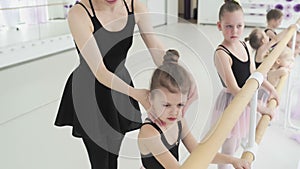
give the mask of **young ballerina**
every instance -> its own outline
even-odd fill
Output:
[[[187,124],[187,122],[182,115],[182,110],[187,100],[187,96],[190,90],[190,86],[191,81],[186,70],[177,63],[178,57],[178,53],[174,50],[169,50],[165,56],[163,65],[155,70],[152,77],[150,87],[150,101],[151,107],[149,113],[151,118],[147,118],[140,130],[138,137],[138,143],[141,154],[143,166],[147,169],[175,169],[180,167],[178,160],[179,159],[178,148],[181,140],[189,152],[191,152],[195,149],[198,144],[196,140],[189,130]],[[239,159],[234,157],[222,154],[217,154],[212,163],[230,163],[236,168],[241,168],[246,169],[250,168],[248,163],[244,160]]]
[[[244,22],[243,11],[240,5],[234,1],[226,1],[221,7],[219,13],[219,20],[217,24],[218,29],[222,32],[224,39],[222,43],[216,49],[214,58],[215,66],[220,77],[222,84],[224,88],[219,95],[215,104],[212,125],[214,125],[217,120],[222,114],[233,98],[240,90],[250,75],[255,68],[254,60],[250,56],[249,52],[248,47],[245,42],[240,41],[240,36],[242,35],[244,28]],[[232,155],[235,153],[240,144],[242,138],[246,138],[248,130],[249,118],[249,108],[246,108],[223,144],[221,152],[225,154]],[[278,102],[278,96],[273,86],[267,85],[264,81],[263,85],[271,94]],[[218,165],[219,169],[231,168],[229,165]]]
[[[245,37],[245,41],[249,41],[250,46],[254,49],[255,53],[254,57],[255,59],[255,67],[258,68],[266,57],[267,57],[274,47],[284,36],[286,32],[286,30],[284,30],[280,33],[274,38],[270,41],[268,36],[267,35],[262,29],[258,28],[252,30],[250,34],[246,39]],[[269,95],[267,90],[262,87],[261,87],[258,92],[258,98],[259,102],[258,107],[258,111],[262,113],[267,112],[273,112],[273,109],[271,109],[267,108],[267,103],[269,99]],[[266,81],[266,85],[273,85],[267,81]]]
[[[264,30],[266,34],[267,34],[270,39],[270,40],[274,38],[277,34],[275,30],[277,28],[281,25],[283,18],[283,12],[282,14],[281,10],[277,9],[272,9],[269,11],[268,12],[266,16],[267,24],[267,28]]]
[[[287,29],[285,29],[278,34],[273,37],[273,39],[269,40],[269,38],[267,34],[261,29],[259,28],[255,28],[255,29],[251,31],[251,32],[247,38],[245,38],[245,41],[249,41],[250,46],[255,50],[255,65],[257,69],[263,61],[268,55],[280,40],[286,35],[287,31]]]
[[[292,51],[289,47],[285,47],[285,48],[280,55],[268,73],[267,76],[268,82],[269,80],[271,84],[276,87],[278,84],[281,77],[288,74],[292,68],[294,64],[295,59],[294,58]]]
[[[267,35],[262,29],[258,28],[252,30],[248,37],[244,39],[246,40],[244,41],[249,41],[250,46],[255,50],[255,65],[257,69],[263,61],[266,56],[270,53],[273,48],[272,48],[279,40],[279,38],[274,38],[270,41],[269,42],[269,38]]]

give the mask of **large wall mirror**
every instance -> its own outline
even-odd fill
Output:
[[[68,10],[75,2],[75,0],[0,0],[0,34],[1,38],[0,43],[0,47],[10,46],[22,42],[26,42],[26,41],[42,39],[50,37],[57,36],[69,33],[68,27],[66,22],[66,18]]]
[[[0,0],[0,58],[1,56],[0,65],[0,69],[6,67],[55,53],[74,48],[74,44],[68,27],[67,16],[69,9],[75,4],[77,0]],[[166,24],[166,0],[141,0],[148,8],[150,12],[153,26],[156,26]]]

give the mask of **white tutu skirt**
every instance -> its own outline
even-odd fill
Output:
[[[270,95],[269,90],[268,92],[265,88],[261,87],[258,89],[258,97],[257,95],[258,101],[262,103],[262,105],[267,106],[268,100]]]
[[[241,115],[239,119],[231,131],[227,138],[230,138],[235,137],[238,139],[244,139],[248,137],[249,126],[250,114],[250,108],[251,107],[247,106],[244,111]],[[228,106],[233,99],[233,95],[227,90],[229,89],[224,88],[220,93],[217,99],[214,107],[213,112],[211,123],[211,126],[215,126],[215,125],[218,121],[222,115],[227,106]]]

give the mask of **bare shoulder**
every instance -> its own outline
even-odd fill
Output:
[[[68,14],[68,18],[67,18],[69,22],[72,21],[76,21],[81,23],[83,23],[81,22],[86,23],[90,22],[90,20],[87,12],[81,5],[77,4],[75,5],[69,10]]]
[[[222,47],[217,47],[216,52],[215,50],[214,60],[217,61],[227,61],[231,60],[230,56],[226,53]]]
[[[68,19],[73,19],[75,17],[79,17],[83,15],[84,9],[81,5],[77,4],[75,5],[69,10],[68,15]]]
[[[86,10],[81,5],[77,4],[76,4],[69,10],[68,14],[68,18],[67,18],[69,26],[70,29],[72,33],[78,34],[78,32],[86,31],[91,32],[92,32],[93,28],[91,20]]]
[[[138,137],[141,138],[147,138],[152,137],[158,135],[160,135],[159,131],[156,130],[155,127],[154,127],[150,124],[145,124],[140,128],[139,135]]]
[[[142,13],[148,12],[147,8],[145,4],[139,0],[132,0],[134,1],[134,5],[135,13],[139,13],[137,14]]]
[[[144,20],[140,18],[144,17],[143,14],[148,13],[148,12],[147,8],[145,4],[139,0],[134,0],[134,10],[136,21],[138,24],[140,20],[141,21]]]
[[[138,145],[141,153],[143,154],[147,154],[151,152],[158,152],[162,150],[163,148],[160,138],[160,134],[152,125],[148,124],[144,124],[141,128],[138,135]]]

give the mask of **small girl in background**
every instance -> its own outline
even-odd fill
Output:
[[[217,24],[218,29],[222,32],[224,39],[222,43],[216,49],[214,58],[214,62],[224,88],[219,95],[215,104],[213,117],[215,121],[211,121],[213,126],[230,103],[235,95],[239,92],[242,87],[251,74],[255,69],[254,61],[250,55],[248,48],[245,42],[240,41],[240,38],[243,33],[244,27],[244,20],[242,7],[236,1],[226,1],[221,7],[219,13],[219,20]],[[237,151],[242,139],[247,137],[249,125],[249,108],[247,107],[240,117],[225,141],[222,147],[222,153],[232,155]],[[277,93],[272,85],[266,85],[265,80],[263,84],[278,101]],[[227,169],[231,167],[228,165],[218,165],[219,169]]]
[[[263,61],[266,56],[268,56],[268,55],[273,48],[272,47],[280,40],[276,40],[279,38],[274,38],[270,41],[269,42],[269,38],[267,35],[262,29],[258,28],[257,28],[253,30],[252,31],[249,36],[250,37],[245,38],[245,41],[249,41],[250,46],[255,50],[255,67],[258,68]]]
[[[273,86],[277,87],[281,77],[286,75],[290,72],[294,65],[294,61],[295,61],[293,53],[291,49],[292,48],[286,47],[284,49],[275,62],[270,70],[267,74],[267,79]],[[274,120],[278,120],[278,116],[276,115]],[[275,110],[276,114],[278,114],[280,112],[276,111]],[[267,94],[266,96],[268,96]]]
[[[292,68],[294,64],[295,59],[294,58],[292,51],[289,47],[285,47],[284,49],[268,73],[267,76],[268,81],[274,86],[276,87],[277,86],[279,82],[281,77],[288,74]]]
[[[151,107],[148,113],[149,117],[145,121],[140,130],[138,137],[138,143],[142,159],[143,166],[147,169],[176,169],[180,167],[179,161],[179,155],[178,148],[181,140],[189,152],[191,152],[197,147],[198,143],[188,128],[187,122],[182,115],[182,110],[187,101],[187,97],[190,91],[191,81],[186,70],[177,63],[179,56],[177,51],[169,49],[164,57],[163,65],[155,70],[152,77],[150,87],[150,97],[149,99]],[[246,169],[250,168],[248,163],[244,160],[230,156],[218,153],[213,160],[214,163],[230,163],[236,168],[241,168]]]
[[[250,35],[246,38],[245,37],[245,41],[249,41],[250,46],[255,50],[255,65],[257,69],[263,61],[265,57],[269,56],[268,55],[280,40],[286,35],[287,31],[287,29],[285,29],[278,34],[276,35],[270,40],[269,39],[268,35],[262,30],[259,28],[255,28],[255,29],[251,31]]]
[[[286,33],[286,29],[277,35],[270,41],[269,42],[269,38],[267,35],[262,29],[258,28],[256,28],[250,33],[249,37],[245,38],[245,41],[249,41],[250,46],[254,49],[255,53],[254,57],[255,59],[255,67],[258,68],[266,57],[267,57],[277,43],[283,38]],[[258,111],[263,113],[264,112],[268,111],[273,113],[273,109],[271,109],[267,107],[267,103],[270,98],[268,97],[270,96],[268,92],[265,88],[261,87],[258,92],[258,101],[259,99],[258,106]],[[266,81],[266,85],[272,85],[269,81]],[[276,86],[273,85],[275,88]]]
[[[270,39],[270,40],[274,38],[277,34],[275,30],[276,29],[281,25],[283,18],[283,12],[282,14],[281,10],[277,9],[271,9],[271,10],[267,12],[266,18],[267,22],[267,28],[264,30],[266,34],[267,34]]]

